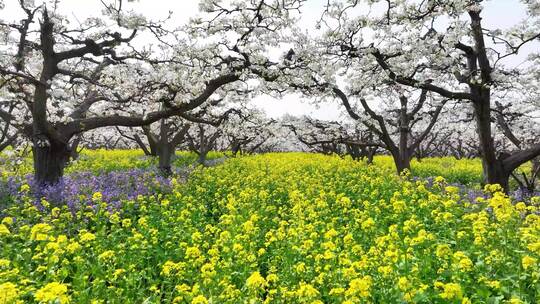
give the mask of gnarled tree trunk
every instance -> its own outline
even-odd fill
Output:
[[[170,144],[165,144],[157,146],[157,153],[159,161],[158,163],[158,167],[161,173],[166,176],[167,176],[173,173],[172,172],[171,166],[172,160],[175,150]]]
[[[397,173],[400,174],[404,172],[405,170],[409,170],[410,172],[410,164],[411,158],[409,154],[408,153],[407,149],[401,150],[403,149],[391,149],[391,154],[396,167]]]
[[[489,90],[474,88],[472,90],[473,94],[476,98],[473,103],[476,125],[476,129],[479,141],[479,144],[482,161],[484,181],[487,184],[500,184],[507,193],[509,189],[509,178],[512,171],[504,170],[502,161],[497,157],[491,130],[491,123],[490,94]]]
[[[209,151],[205,150],[200,150],[198,154],[198,163],[204,166],[206,163],[206,161],[207,155]]]
[[[51,185],[57,183],[63,175],[63,171],[67,164],[71,155],[71,151],[67,144],[61,143],[50,139],[48,144],[44,143],[43,140],[35,140],[32,150],[33,150],[33,154],[35,177],[36,182],[40,185]]]

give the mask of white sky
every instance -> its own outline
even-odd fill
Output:
[[[284,96],[280,101],[268,96],[260,96],[253,100],[253,104],[265,110],[269,117],[279,117],[284,114],[301,115],[306,114],[321,119],[338,120],[343,110],[338,101],[315,105],[307,99],[298,94]],[[199,0],[140,0],[124,4],[126,8],[131,8],[151,19],[161,19],[167,16],[169,11],[173,12],[172,22],[179,25],[184,23],[191,17],[197,14]],[[483,20],[485,28],[506,28],[516,23],[524,18],[524,9],[518,0],[492,0],[484,3]],[[81,21],[90,16],[99,16],[102,8],[101,0],[61,0],[60,5],[61,11],[67,15],[73,16]],[[308,0],[302,10],[302,17],[300,26],[306,29],[312,28],[319,17],[327,0]],[[16,12],[18,0],[4,0],[6,7],[0,14],[7,14],[1,18]],[[524,55],[529,53],[535,45],[523,50]],[[513,63],[518,64],[521,59],[515,59]]]

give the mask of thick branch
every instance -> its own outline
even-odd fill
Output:
[[[238,75],[233,73],[216,77],[208,82],[204,91],[198,96],[192,99],[187,103],[164,110],[151,112],[144,116],[115,116],[93,117],[76,120],[67,124],[65,129],[68,134],[74,134],[102,127],[111,126],[126,126],[130,127],[148,125],[161,119],[181,114],[196,108],[202,104],[217,90],[224,85],[231,83],[239,79]]]
[[[511,130],[507,122],[504,117],[502,112],[503,108],[502,104],[500,104],[497,100],[496,104],[498,111],[494,111],[496,112],[496,116],[497,122],[503,133],[517,148],[521,148],[521,142],[514,134]]]
[[[536,145],[528,149],[519,151],[513,154],[502,160],[503,164],[503,168],[509,173],[510,173],[521,165],[531,160],[540,155],[540,144],[536,144]]]
[[[114,33],[110,35],[114,38],[97,43],[93,39],[88,39],[80,42],[85,44],[85,46],[78,48],[65,51],[56,54],[55,58],[58,63],[65,60],[75,58],[79,58],[89,54],[96,56],[100,56],[104,55],[104,49],[114,47],[122,43],[126,43],[130,41],[136,36],[137,30],[133,30],[130,36],[126,38],[122,38],[119,33]]]
[[[414,142],[409,149],[411,153],[416,149],[431,131],[436,123],[441,112],[445,104],[445,102],[442,103],[442,104],[437,107],[434,113],[431,118],[431,120],[429,124],[424,131]]]
[[[454,92],[438,86],[434,85],[428,81],[424,81],[422,82],[412,78],[399,75],[395,74],[387,63],[383,54],[382,54],[377,50],[371,53],[375,58],[378,63],[388,74],[389,78],[398,83],[408,86],[418,88],[429,91],[437,93],[442,96],[447,98],[461,100],[472,100],[471,94],[464,92]]]
[[[355,120],[361,120],[361,117],[355,112],[354,111],[351,106],[346,95],[343,91],[336,87],[333,87],[332,89],[335,94],[342,100],[343,105],[344,105],[349,116]]]
[[[170,143],[173,148],[176,148],[185,138],[185,137],[191,126],[190,124],[185,124],[182,128],[182,129],[177,132],[172,139]]]
[[[475,49],[478,59],[479,67],[481,71],[481,77],[484,83],[491,83],[491,68],[490,64],[486,50],[481,22],[480,12],[475,11],[470,11],[469,14],[471,18],[471,27],[474,40],[475,44]]]

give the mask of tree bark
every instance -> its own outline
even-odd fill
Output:
[[[505,172],[501,162],[497,157],[495,150],[493,139],[491,135],[491,122],[490,101],[489,96],[485,96],[477,100],[473,103],[477,132],[479,140],[479,144],[482,161],[484,181],[487,184],[500,184],[507,192],[509,189],[509,179],[511,172]]]
[[[367,159],[368,164],[373,164],[373,160],[377,150],[377,148],[375,147],[371,148],[368,148]]]
[[[52,185],[57,183],[63,175],[63,171],[70,157],[71,152],[67,144],[51,140],[48,145],[41,144],[35,141],[32,150],[33,148],[33,154],[35,177],[36,182],[40,185]]]
[[[149,145],[150,149],[147,148],[145,143],[142,140],[136,133],[133,137],[133,138],[137,144],[143,151],[146,156],[156,156],[157,154],[155,150],[153,149],[152,145]]]
[[[173,156],[175,151],[174,152],[175,149],[168,144],[164,144],[166,145],[161,145],[157,147],[157,152],[159,161],[158,166],[159,169],[161,173],[165,176],[170,176],[172,173],[171,165]]]
[[[204,166],[205,166],[206,162],[207,155],[209,151],[205,150],[201,150],[198,154],[198,163]]]
[[[403,150],[397,149],[392,149],[391,154],[393,158],[396,168],[398,174],[399,174],[403,173],[406,169],[410,171],[410,156],[406,148],[403,152]]]
[[[43,65],[39,81],[35,86],[33,101],[31,109],[33,119],[32,124],[34,170],[36,182],[40,185],[49,185],[57,183],[63,175],[63,170],[68,161],[70,156],[70,152],[68,144],[70,138],[59,138],[60,136],[47,120],[48,83],[54,76],[57,72],[57,63],[54,50],[53,25],[50,20],[46,9],[43,13],[43,18],[40,29],[41,51],[43,58]]]
[[[147,138],[149,149],[148,153],[152,156],[157,156],[158,154],[157,149],[158,151],[158,141],[155,137],[155,135],[151,132],[150,128],[150,124],[142,127],[144,133]]]
[[[408,100],[405,96],[400,96],[400,104],[401,106],[399,114],[400,114],[398,125],[400,138],[399,137],[398,157],[397,159],[394,157],[398,173],[402,174],[404,170],[410,170],[410,157],[409,140],[410,130],[409,121],[408,104]],[[419,102],[420,108],[423,103],[423,101],[421,105]]]
[[[231,145],[231,152],[233,156],[237,156],[238,153],[242,154],[241,153],[241,143],[237,141],[234,141]]]

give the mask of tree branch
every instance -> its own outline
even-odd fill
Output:
[[[502,160],[503,167],[507,172],[511,172],[517,168],[524,163],[531,160],[540,155],[540,144],[537,144],[532,147],[528,149],[519,151],[514,153],[506,158]]]

